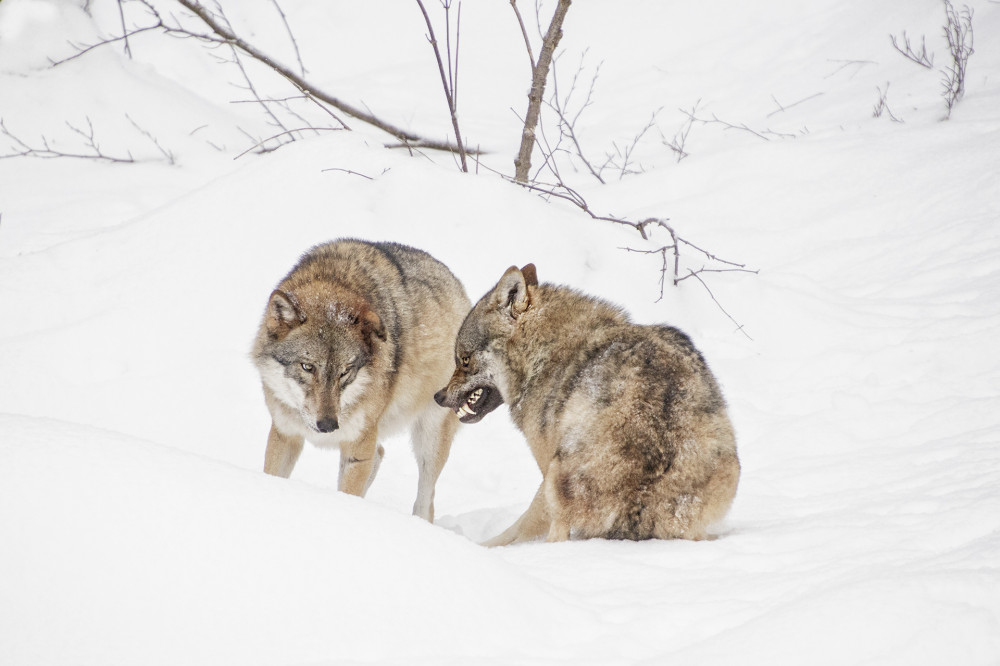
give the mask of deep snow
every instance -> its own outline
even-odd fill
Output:
[[[0,112],[8,130],[30,143],[77,151],[89,119],[103,152],[136,157],[137,164],[21,157],[0,160],[0,617],[0,664],[579,663],[1000,664],[1000,282],[1000,38],[1000,6],[987,0],[973,2],[976,42],[965,97],[945,122],[937,72],[921,69],[892,50],[889,34],[925,35],[939,66],[946,61],[940,1],[773,3],[765,7],[725,0],[684,7],[655,2],[573,4],[567,17],[558,73],[564,92],[583,56],[585,82],[601,64],[591,104],[580,117],[577,135],[594,160],[630,142],[657,109],[656,128],[637,144],[633,164],[643,172],[598,185],[577,161],[563,172],[599,213],[669,218],[682,237],[761,272],[705,275],[715,297],[743,328],[745,336],[693,279],[659,293],[659,259],[619,249],[656,249],[668,239],[596,222],[561,202],[547,202],[489,173],[511,173],[528,76],[521,38],[507,2],[463,4],[460,116],[468,142],[487,151],[476,175],[461,175],[448,155],[385,150],[386,136],[353,122],[354,131],[324,132],[265,154],[236,155],[276,132],[237,86],[239,73],[191,42],[149,34],[134,40],[132,61],[113,45],[53,68],[48,62],[117,29],[117,5],[93,1],[89,16],[75,0],[5,0],[0,6]],[[438,487],[434,527],[409,516],[417,479],[405,437],[390,441],[379,477],[364,501],[335,492],[337,456],[308,448],[289,482],[260,473],[268,419],[247,351],[269,291],[308,245],[341,236],[396,240],[422,247],[448,264],[477,299],[510,264],[536,263],[541,279],[569,284],[623,304],[639,322],[666,321],[689,331],[721,380],[737,431],[744,476],[732,511],[713,542],[570,542],[484,550],[474,543],[504,529],[525,508],[541,477],[503,410],[460,432]],[[443,138],[451,128],[416,4],[284,2],[309,75],[338,94],[418,132]],[[235,26],[286,62],[295,58],[271,2],[253,0],[225,6]],[[682,162],[662,143],[686,126],[694,105],[698,119],[728,122],[692,122]],[[871,113],[888,81],[888,103],[903,124]],[[252,75],[267,94],[289,94],[258,70]],[[172,165],[143,131],[172,154]],[[0,155],[15,148],[0,136]]]

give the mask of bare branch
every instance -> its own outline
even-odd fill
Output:
[[[140,33],[157,30],[171,36],[194,39],[210,45],[231,46],[271,69],[303,94],[390,135],[407,145],[436,150],[459,152],[460,147],[446,141],[431,140],[387,122],[369,112],[343,101],[335,96],[314,86],[301,75],[280,63],[236,34],[224,20],[211,12],[196,0],[175,0],[208,27],[208,32],[195,32],[176,23],[168,23],[148,0],[138,0],[144,7],[152,19],[151,24],[130,30],[126,35],[107,38],[95,44],[80,48],[74,56],[52,63],[55,66],[81,56],[97,47],[117,42]]]
[[[572,0],[559,0],[543,42],[538,61],[533,70],[532,82],[519,151],[515,161],[515,181],[526,183],[531,166],[531,155],[535,142],[535,131],[544,94],[545,84],[555,49],[562,35],[561,27]]]
[[[40,144],[32,145],[9,130],[0,118],[0,133],[12,142],[14,150],[10,153],[0,154],[0,159],[18,157],[32,157],[44,159],[62,158],[85,159],[115,163],[136,163],[135,159],[129,151],[123,156],[111,155],[103,151],[96,138],[96,134],[92,122],[88,116],[85,128],[66,122],[67,126],[71,132],[81,138],[85,152],[70,152],[53,147],[45,136],[40,138]],[[150,140],[167,159],[173,165],[173,154],[163,148],[149,132],[141,128],[129,117],[134,127]]]
[[[457,115],[457,103],[455,95],[454,82],[449,83],[450,74],[446,75],[440,52],[431,21],[422,1],[416,0],[425,20],[428,30],[428,39],[433,49],[437,63],[451,118],[457,145],[457,150],[461,163],[462,172],[468,172],[466,156],[462,141]],[[447,46],[448,64],[449,73],[451,69],[450,33],[448,38],[449,42]],[[446,15],[446,22],[450,7],[450,3],[444,4]],[[456,70],[457,68],[457,53],[456,55]]]

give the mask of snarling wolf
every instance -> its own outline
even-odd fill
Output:
[[[250,356],[261,376],[265,401],[273,419],[265,454],[264,472],[288,478],[307,440],[320,447],[340,447],[339,490],[363,497],[374,478],[385,451],[377,439],[409,426],[418,467],[418,490],[412,513],[433,522],[434,487],[449,453],[458,422],[432,402],[435,389],[446,381],[451,371],[454,336],[471,305],[461,284],[443,264],[421,250],[397,244],[339,240],[311,248],[271,294]]]
[[[705,539],[708,526],[725,515],[736,492],[740,471],[734,434],[719,387],[705,361],[686,334],[667,325],[634,325],[620,308],[571,289],[537,282],[534,265],[508,269],[495,287],[479,300],[463,322],[455,342],[455,369],[449,384],[435,395],[437,403],[454,411],[462,423],[475,423],[505,402],[514,422],[524,434],[544,479],[528,509],[511,527],[485,545],[503,545],[547,535],[548,541],[598,537],[639,540],[653,538]]]

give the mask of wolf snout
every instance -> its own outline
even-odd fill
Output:
[[[317,421],[316,428],[320,433],[331,433],[339,428],[339,424],[336,418],[325,418]]]
[[[434,399],[437,404],[442,407],[446,407],[447,393],[447,386],[434,394]]]

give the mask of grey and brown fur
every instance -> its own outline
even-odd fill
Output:
[[[494,289],[480,299],[463,323],[455,344],[456,369],[448,385],[435,396],[438,403],[455,411],[462,422],[475,423],[502,403],[507,403],[514,423],[523,432],[544,479],[527,511],[510,528],[486,544],[503,545],[546,535],[549,541],[597,537],[616,539],[706,538],[709,525],[725,516],[736,492],[740,471],[734,434],[719,387],[705,361],[686,334],[667,325],[634,325],[620,308],[565,287],[537,283],[534,266],[508,269]]]
[[[265,399],[272,421],[265,454],[264,472],[288,478],[307,440],[317,446],[340,448],[339,490],[363,497],[375,475],[384,452],[379,439],[409,426],[420,477],[413,513],[433,522],[434,487],[448,456],[458,421],[432,403],[435,389],[446,381],[452,369],[453,341],[470,303],[461,284],[445,266],[425,252],[399,244],[341,240],[317,246],[307,252],[271,294],[252,350],[252,359],[260,373]]]

